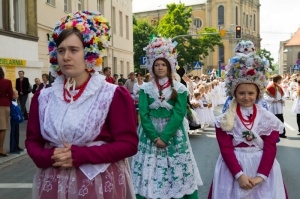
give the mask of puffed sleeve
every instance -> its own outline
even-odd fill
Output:
[[[174,106],[173,107],[173,113],[171,117],[160,136],[161,139],[166,143],[173,137],[179,127],[182,125],[183,119],[185,117],[187,106],[187,92],[182,92],[184,93],[178,93],[177,99]]]
[[[274,161],[276,156],[277,149],[276,144],[277,141],[279,136],[279,132],[275,131],[274,131],[268,136],[262,136],[262,138],[264,141],[263,154],[261,159],[260,164],[256,173],[264,175],[267,178],[273,166]],[[261,177],[262,177],[265,179],[262,175]]]
[[[54,162],[51,158],[53,154],[54,150],[54,148],[45,148],[46,140],[42,137],[40,129],[39,112],[39,105],[38,98],[40,94],[40,91],[37,91],[33,97],[31,102],[29,118],[28,120],[26,134],[26,138],[25,143],[27,151],[29,155],[32,159],[36,165],[36,166],[40,168],[44,168],[51,167]]]
[[[227,134],[227,133],[220,128],[216,128],[216,135],[220,150],[222,157],[233,176],[233,177],[237,177],[235,176],[242,171],[242,169],[235,155],[234,151],[234,147],[232,143],[232,139],[233,139],[232,135]]]
[[[72,153],[73,165],[76,167],[89,163],[93,164],[108,163],[113,163],[131,156],[135,155],[137,151],[138,143],[138,139],[136,121],[136,115],[134,106],[133,101],[128,91],[123,87],[118,87],[115,92],[109,110],[105,123],[108,125],[107,129],[112,138],[112,142],[107,143],[100,146],[80,146],[72,145],[71,149]]]
[[[140,115],[141,123],[143,130],[148,138],[153,141],[157,138],[159,137],[158,133],[155,129],[150,118],[150,116],[149,111],[150,113],[149,107],[149,103],[147,94],[145,93],[143,89],[141,89],[139,95],[139,111]]]

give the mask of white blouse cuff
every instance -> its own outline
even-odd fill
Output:
[[[256,175],[264,179],[265,181],[267,178],[268,177],[264,175],[260,173],[259,173]]]
[[[242,174],[243,176],[243,171],[238,172],[235,176],[236,181]]]

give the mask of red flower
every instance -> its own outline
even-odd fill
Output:
[[[251,70],[248,70],[246,74],[251,76],[255,74],[255,73],[254,69],[249,69]]]
[[[253,140],[253,136],[251,135],[247,135],[246,138],[247,141],[251,142]]]

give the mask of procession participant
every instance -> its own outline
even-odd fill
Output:
[[[282,122],[270,112],[264,108],[255,104],[255,101],[262,98],[267,84],[265,74],[268,69],[268,63],[255,54],[255,49],[252,41],[242,41],[237,46],[239,53],[231,59],[229,64],[226,67],[226,80],[227,94],[233,97],[228,110],[223,114],[216,118],[216,135],[221,153],[216,164],[212,186],[208,198],[211,199],[241,199],[262,199],[266,198],[279,199],[288,198],[283,182],[280,166],[276,158],[276,142],[280,133],[282,133],[284,126]]]
[[[126,159],[137,152],[138,138],[136,131],[136,118],[131,96],[125,88],[106,82],[105,77],[97,72],[101,67],[104,48],[109,37],[109,26],[107,20],[98,12],[83,11],[69,14],[58,22],[49,36],[49,42],[50,68],[52,75],[57,77],[51,87],[37,91],[32,100],[29,120],[27,126],[26,148],[28,153],[38,168],[33,181],[33,191],[32,198],[51,198],[62,199],[71,198],[100,199],[122,199],[135,198],[130,173],[129,165]]]
[[[138,130],[140,140],[137,154],[132,158],[132,176],[135,192],[137,195],[137,199],[168,199],[173,198],[198,199],[198,186],[202,185],[202,181],[192,151],[188,138],[188,123],[185,118],[187,106],[187,96],[188,90],[184,85],[172,79],[172,73],[175,72],[177,64],[177,54],[175,50],[175,45],[171,39],[159,38],[154,37],[151,41],[149,45],[145,48],[148,60],[148,68],[152,76],[152,81],[146,84],[141,88],[139,96],[139,108],[141,120]]]
[[[264,95],[264,99],[268,104],[268,109],[279,119],[284,123],[283,112],[283,107],[285,103],[284,95],[284,91],[282,89],[280,85],[282,80],[282,78],[280,75],[276,74],[272,76],[272,83],[271,83],[267,86],[266,91]],[[282,134],[280,134],[281,139],[282,138],[287,138],[285,128],[284,129]]]

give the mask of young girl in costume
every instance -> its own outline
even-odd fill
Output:
[[[192,151],[188,138],[188,123],[185,118],[187,106],[187,96],[188,90],[183,84],[172,80],[172,73],[175,72],[177,64],[177,54],[175,50],[175,45],[171,39],[159,38],[155,37],[145,49],[148,59],[148,68],[153,77],[152,81],[142,86],[139,96],[139,107],[141,122],[138,129],[139,140],[138,153],[132,158],[132,176],[135,192],[137,195],[137,199],[168,199],[173,198],[198,199],[198,186],[202,185],[202,181]]]
[[[226,75],[227,95],[234,97],[225,113],[216,118],[216,134],[221,153],[216,164],[212,186],[208,198],[219,199],[282,199],[287,198],[279,163],[276,159],[276,142],[284,127],[281,121],[272,113],[261,106],[255,104],[255,101],[262,98],[264,92],[267,84],[265,74],[268,69],[268,65],[266,61],[262,60],[256,55],[254,46],[251,41],[241,41],[236,48],[237,56],[232,58],[226,68]]]
[[[291,111],[292,109],[292,112],[296,114],[296,119],[298,127],[298,134],[296,135],[300,135],[300,78],[298,78],[297,81],[298,85],[298,89],[296,93],[295,91],[293,98],[294,100],[293,105]]]
[[[51,87],[37,91],[32,100],[27,128],[26,146],[28,153],[38,168],[33,181],[33,191],[32,198],[79,199],[135,199],[133,188],[127,158],[137,153],[138,139],[136,132],[136,120],[134,107],[131,96],[125,88],[105,82],[105,77],[97,72],[101,67],[103,50],[109,37],[109,26],[106,19],[99,13],[84,11],[69,14],[58,22],[49,36],[49,42],[50,68],[52,75],[57,76]]]

